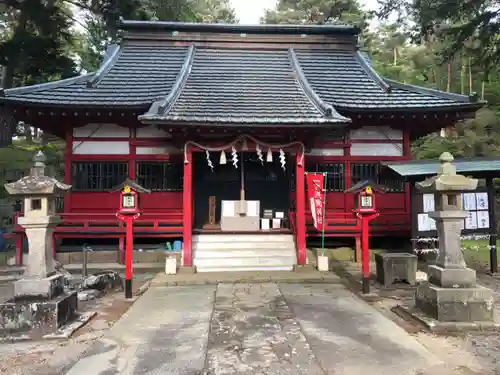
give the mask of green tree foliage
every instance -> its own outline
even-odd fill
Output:
[[[235,11],[231,6],[229,0],[121,0],[116,7],[108,0],[103,2],[90,1],[86,4],[79,4],[85,9],[89,10],[85,17],[86,31],[80,34],[79,43],[77,52],[81,59],[82,68],[88,71],[95,71],[99,66],[107,46],[117,40],[117,25],[120,17],[126,19],[186,22],[213,22],[236,23]]]
[[[449,61],[454,57],[465,52],[470,56],[474,57],[476,63],[480,65],[486,75],[500,63],[500,4],[499,0],[378,0],[381,7],[379,15],[382,19],[386,19],[390,16],[396,14],[400,21],[413,22],[412,30],[415,41],[425,42],[434,39],[444,40],[440,55],[444,61]]]
[[[20,85],[32,84],[42,82],[56,78],[66,78],[76,74],[75,65],[69,54],[72,37],[70,30],[71,20],[68,16],[69,11],[61,1],[21,0],[6,0],[3,4],[5,8],[2,38],[0,42],[0,63],[4,68],[2,87],[7,88]],[[50,64],[45,63],[50,60]]]

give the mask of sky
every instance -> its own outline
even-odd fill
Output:
[[[273,9],[277,1],[278,0],[230,0],[230,1],[236,12],[236,16],[239,20],[241,24],[258,24],[261,17],[263,16],[265,9]],[[359,0],[360,3],[364,5],[367,9],[371,10],[375,10],[377,7],[377,0]]]

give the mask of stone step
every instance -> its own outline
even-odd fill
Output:
[[[201,259],[238,258],[267,257],[265,258],[274,257],[295,257],[295,249],[293,248],[273,249],[275,248],[246,248],[236,249],[205,249],[202,250],[198,249],[194,250],[194,259]]]
[[[197,270],[213,268],[229,268],[234,269],[243,267],[250,270],[257,270],[257,268],[268,267],[286,267],[291,270],[296,263],[296,259],[295,254],[285,257],[260,257],[256,256],[252,257],[222,258],[201,259],[197,258],[194,259],[194,264],[197,268]]]
[[[218,250],[249,249],[253,248],[261,250],[276,249],[294,249],[296,245],[292,242],[239,242],[197,242],[192,245],[193,250]]]
[[[243,272],[266,271],[292,271],[294,266],[288,266],[266,267],[253,266],[251,267],[225,267],[203,268],[197,268],[197,272],[200,273],[233,272]]]
[[[204,243],[211,242],[221,243],[222,242],[246,242],[250,243],[261,242],[289,242],[287,243],[294,242],[292,234],[274,234],[268,233],[270,234],[208,234],[194,235],[192,239],[193,244],[200,242]]]

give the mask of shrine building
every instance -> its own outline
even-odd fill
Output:
[[[306,199],[305,172],[327,172],[325,236],[359,238],[361,229],[353,213],[354,196],[343,192],[362,180],[371,180],[385,187],[387,193],[377,196],[377,208],[381,214],[371,225],[371,235],[410,237],[410,199],[408,186],[401,180],[378,178],[380,162],[411,159],[410,141],[415,138],[453,125],[457,120],[472,117],[483,104],[476,97],[453,94],[396,82],[382,77],[374,70],[368,57],[357,48],[359,28],[343,25],[236,25],[130,21],[121,21],[121,40],[107,50],[103,63],[97,71],[73,78],[31,86],[2,90],[1,103],[15,118],[66,140],[64,183],[72,185],[72,192],[65,197],[61,214],[62,222],[55,230],[54,240],[113,239],[122,254],[126,233],[115,216],[119,203],[118,193],[111,190],[128,178],[152,193],[139,195],[141,216],[134,227],[135,239],[152,238],[183,241],[183,266],[196,266],[199,270],[286,269],[306,262],[306,238],[321,235],[312,225],[310,206]],[[215,254],[223,247],[228,250],[224,253]],[[257,255],[259,246],[265,250]]]

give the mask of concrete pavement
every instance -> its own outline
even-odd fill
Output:
[[[404,330],[338,284],[286,284],[265,283],[261,284],[226,284],[174,287],[153,286],[140,298],[111,330],[107,336],[97,342],[65,375],[143,375],[246,374],[251,375],[274,374],[303,374],[311,375],[322,374],[355,375],[366,373],[372,375],[449,374],[443,371],[445,365]]]

